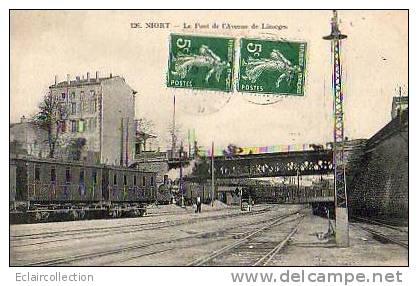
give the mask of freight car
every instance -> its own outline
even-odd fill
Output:
[[[156,173],[141,171],[134,169],[116,166],[98,165],[87,164],[79,162],[65,162],[56,160],[28,158],[12,158],[10,162],[10,216],[11,222],[26,222],[68,220],[107,217],[142,216],[146,211],[146,204],[158,202],[159,197],[166,204],[169,190],[156,187]]]
[[[298,186],[294,184],[282,184],[274,186],[262,185],[248,185],[232,184],[215,186],[215,198],[224,202],[228,200],[225,198],[229,195],[231,202],[237,200],[233,199],[241,196],[243,200],[251,200],[257,204],[268,203],[291,204],[308,203],[312,198],[329,197],[333,197],[333,192],[332,187],[328,181],[321,181],[309,186]],[[209,181],[199,183],[187,181],[183,183],[183,195],[186,203],[191,203],[195,201],[197,196],[200,196],[203,202],[206,203],[210,202],[211,198],[211,185]],[[177,196],[178,198],[181,194],[179,192]],[[229,191],[224,190],[229,188]]]
[[[183,194],[185,198],[186,203],[189,204],[193,204],[198,196],[201,198],[202,203],[209,203],[211,200],[211,184],[207,182],[203,183],[185,182],[183,184],[184,191],[183,189]],[[216,192],[215,194],[215,199],[216,197]]]

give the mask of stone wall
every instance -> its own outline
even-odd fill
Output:
[[[397,218],[408,219],[408,111],[395,118],[372,137],[367,142],[364,148],[364,154],[361,161],[355,178],[347,184],[350,214],[354,215],[371,217],[376,216],[390,218]]]
[[[144,162],[138,162],[135,164],[137,169],[142,171],[153,172],[157,172],[156,179],[156,186],[158,186],[164,183],[164,175],[166,175],[167,174],[169,169],[167,160],[163,159],[161,160],[151,160]]]

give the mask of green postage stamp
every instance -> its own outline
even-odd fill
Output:
[[[306,47],[307,43],[301,42],[278,41],[272,40],[246,39],[241,39],[239,76],[238,85],[238,91],[244,92],[263,93],[267,93],[281,95],[290,95],[303,96],[305,79]]]
[[[232,88],[233,60],[234,52],[234,39],[229,38],[198,36],[182,35],[172,34],[170,40],[170,45],[167,81],[167,87],[203,89],[229,92]]]

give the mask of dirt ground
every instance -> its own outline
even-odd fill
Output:
[[[172,205],[150,207],[148,216],[136,218],[47,223],[30,225],[12,225],[10,248],[11,265],[28,265],[48,261],[57,261],[59,265],[87,265],[91,266],[108,265],[131,265],[135,266],[148,265],[186,265],[198,258],[207,255],[235,242],[240,235],[248,230],[255,229],[267,219],[275,218],[284,214],[299,211],[302,206],[290,205],[256,205],[252,212],[241,212],[238,207],[231,207],[217,203],[213,206],[203,205],[202,213],[196,213],[193,207],[182,208]],[[336,248],[334,243],[326,238],[329,222],[324,218],[311,215],[309,210],[304,209],[305,217],[288,244],[271,261],[271,266],[380,266],[384,265],[397,266],[408,264],[408,250],[395,244],[379,242],[370,234],[354,225],[350,226],[350,248]],[[85,256],[78,260],[71,260],[71,257]]]
[[[322,240],[318,238],[328,231],[328,221],[323,218],[315,216],[309,216],[304,219],[300,226],[298,231],[294,236],[288,246],[273,260],[272,265],[277,266],[408,266],[408,250],[395,244],[385,243],[380,242],[374,239],[372,235],[363,230],[352,225],[350,227],[350,246],[347,248],[337,248],[333,241]]]

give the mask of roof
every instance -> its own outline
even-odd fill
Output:
[[[137,137],[146,138],[146,139],[151,138],[157,138],[157,135],[149,133],[148,133],[141,131],[137,131],[136,134]]]
[[[56,84],[50,85],[49,88],[56,88],[69,87],[67,86],[73,87],[77,87],[87,85],[94,85],[99,84],[104,81],[111,79],[119,78],[123,80],[125,79],[119,76],[110,76],[108,77],[103,77],[97,78],[93,77],[88,80],[85,78],[81,78],[77,80],[71,80],[69,86],[67,81],[62,81]]]
[[[71,87],[78,87],[90,85],[97,85],[105,81],[116,78],[121,79],[126,83],[124,78],[119,76],[110,76],[108,77],[103,77],[97,78],[93,77],[88,80],[84,78],[79,79],[70,81],[70,85],[67,81],[62,81],[56,84],[57,85],[54,84],[49,86],[50,89],[56,88]],[[134,95],[138,92],[136,91],[130,87]]]
[[[32,121],[23,121],[25,122],[20,122],[10,123],[9,128],[12,128],[16,126],[21,126],[26,125],[31,126],[38,129],[43,129],[41,128]]]
[[[393,97],[393,102],[400,103],[408,103],[409,99],[409,97],[407,96],[395,96],[397,97]]]
[[[90,162],[80,161],[69,161],[60,159],[52,158],[40,158],[22,155],[16,155],[14,154],[10,156],[10,161],[14,163],[18,162],[18,161],[38,163],[42,163],[54,165],[75,166],[87,168],[105,168],[111,170],[127,171],[132,172],[137,172],[154,174],[158,172],[150,171],[140,170],[123,166],[114,165],[98,164],[94,164]]]
[[[126,83],[124,78],[119,76],[111,76],[107,77],[103,77],[97,78],[93,77],[88,80],[84,78],[70,81],[69,85],[67,81],[64,81],[60,82],[55,85],[55,84],[49,86],[50,89],[56,88],[71,87],[78,87],[90,85],[96,85],[108,80],[116,78],[121,79]],[[135,94],[138,92],[136,91],[130,87],[131,91],[132,89],[133,94]]]
[[[87,82],[87,79],[74,80],[70,81],[70,85],[69,86],[67,81],[63,81],[56,84],[50,85],[49,88],[58,88],[71,86],[73,87],[85,85],[94,85],[98,84],[107,79],[110,79],[108,78],[100,78],[98,79],[94,78],[90,78]]]

